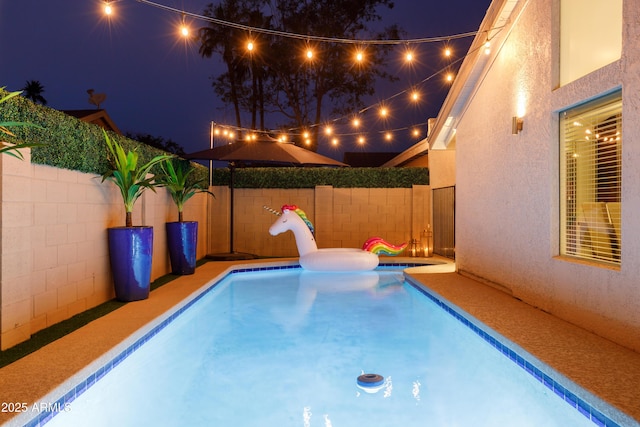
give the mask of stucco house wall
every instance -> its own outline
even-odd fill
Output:
[[[640,29],[640,4],[624,1],[623,50],[621,59],[562,87],[558,86],[558,0],[516,1],[501,45],[492,45],[492,56],[456,128],[455,182],[456,188],[456,261],[459,271],[498,285],[522,300],[630,348],[640,352],[640,228],[637,221],[640,204],[640,130],[638,94],[640,90],[640,50],[636,48]],[[622,260],[619,268],[559,256],[559,112],[612,91],[622,87],[623,112],[622,209]],[[524,129],[517,135],[511,135],[511,118],[516,115],[519,101],[525,106]],[[430,160],[432,183],[439,182],[433,156]],[[501,7],[506,1],[495,0],[491,8]]]

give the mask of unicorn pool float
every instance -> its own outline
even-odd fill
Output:
[[[398,246],[393,245],[378,237],[372,237],[365,242],[362,249],[352,248],[326,248],[318,249],[313,233],[314,229],[305,212],[294,205],[284,205],[281,209],[281,213],[266,206],[264,208],[279,217],[269,228],[269,232],[273,237],[288,230],[293,232],[299,254],[299,262],[302,268],[312,271],[365,271],[375,269],[379,263],[378,255],[398,255],[406,247],[406,243]]]

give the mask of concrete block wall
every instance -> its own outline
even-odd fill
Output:
[[[288,232],[272,237],[267,230],[277,218],[262,208],[265,204],[278,211],[285,204],[294,204],[303,210],[314,225],[316,240],[319,248],[341,247],[361,247],[368,238],[378,236],[394,244],[400,244],[419,237],[420,231],[430,222],[430,186],[415,186],[411,188],[370,189],[362,188],[334,188],[330,186],[318,186],[314,189],[234,189],[234,247],[236,251],[271,257],[296,257],[298,253],[293,234]],[[218,193],[228,195],[228,189],[215,187],[216,198],[213,217],[218,219],[213,225],[215,232],[210,239],[217,252],[228,252],[228,197],[218,197]],[[214,241],[223,241],[227,246],[218,244]]]
[[[236,189],[234,193],[234,245],[237,251],[255,254],[262,256],[272,256],[277,257],[298,256],[297,249],[292,233],[285,233],[275,237],[269,234],[268,229],[276,219],[274,215],[263,209],[264,204],[278,211],[285,204],[296,205],[307,213],[311,221],[315,224],[315,214],[314,189]]]
[[[45,166],[31,164],[29,152],[25,150],[25,160],[21,161],[10,156],[0,155],[1,226],[0,243],[0,349],[6,349],[26,340],[34,333],[113,298],[114,294],[109,264],[107,228],[124,225],[125,214],[118,189],[112,183],[102,183],[99,176]],[[166,243],[165,222],[177,220],[177,211],[166,190],[158,189],[158,193],[148,192],[137,202],[134,212],[134,225],[150,225],[154,227],[154,257],[152,271],[152,280],[168,273],[170,268]],[[200,194],[191,199],[185,207],[185,219],[198,221],[205,226],[199,228],[198,258],[206,256],[209,235],[206,223],[210,197]]]
[[[107,228],[124,226],[125,214],[119,191],[112,183],[102,183],[99,176],[45,166],[31,164],[29,152],[24,161],[0,154],[0,348],[4,350],[28,339],[34,333],[113,298],[114,294],[108,254]],[[267,231],[276,218],[264,209],[266,205],[278,210],[285,204],[295,204],[305,211],[316,228],[318,247],[360,247],[368,237],[379,236],[392,243],[399,244],[419,235],[419,225],[428,217],[429,186],[416,186],[412,189],[347,189],[320,186],[313,189],[236,189],[234,195],[234,250],[269,257],[296,257],[298,253],[292,232],[272,237]],[[227,252],[229,248],[230,193],[227,187],[211,187],[216,199],[206,194],[198,194],[187,203],[184,214],[185,220],[199,221],[198,259],[210,253]],[[177,210],[165,189],[158,189],[156,194],[148,190],[136,204],[133,217],[134,225],[145,225],[154,227],[154,256],[152,268],[152,280],[171,272],[166,242],[165,223],[177,220]]]

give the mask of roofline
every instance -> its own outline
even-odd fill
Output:
[[[95,110],[61,110],[66,113],[66,114],[73,115],[69,113],[76,112],[87,112],[87,114],[82,116],[73,116],[78,119],[90,123],[97,119],[103,119],[111,128],[114,132],[118,134],[123,134],[112,120],[108,114],[105,109],[97,109]]]
[[[420,141],[394,158],[382,165],[384,167],[390,167],[401,166],[416,158],[425,154],[428,149],[446,149],[455,135],[456,128],[478,86],[503,44],[513,22],[511,19],[514,8],[521,0],[493,0],[489,7],[485,16],[451,87],[438,114],[433,127],[426,138]],[[491,42],[491,53],[486,55],[483,48],[487,41]]]

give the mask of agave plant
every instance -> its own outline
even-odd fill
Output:
[[[25,148],[31,148],[44,145],[39,143],[21,143],[16,145],[5,145],[0,148],[0,154],[7,154],[22,160],[25,159],[20,149]],[[35,127],[39,128],[41,127],[31,123],[12,121],[0,121],[0,134],[3,134],[14,137],[16,136],[7,128],[12,127]],[[14,97],[19,95],[22,91],[18,91],[14,92],[11,92],[0,99],[0,104],[1,104]],[[4,86],[0,89],[4,90]]]
[[[174,166],[174,162],[170,161],[165,161],[161,166],[163,173],[158,177],[157,181],[161,186],[166,187],[178,209],[178,221],[183,223],[183,209],[186,202],[197,193],[204,192],[210,194],[215,197],[215,195],[206,188],[207,184],[207,180],[203,178],[199,180],[193,179],[190,175],[196,170],[186,161],[177,162],[177,166]]]
[[[104,129],[103,132],[110,157],[111,168],[102,175],[102,183],[106,180],[111,181],[117,185],[121,193],[125,207],[126,217],[126,227],[132,227],[132,213],[134,205],[138,198],[143,194],[145,190],[150,189],[155,192],[155,187],[159,185],[155,180],[155,175],[149,176],[151,170],[155,165],[161,164],[174,156],[169,154],[158,155],[143,165],[139,166],[138,163],[139,157],[137,152],[133,151],[126,152],[118,142],[110,138]]]

